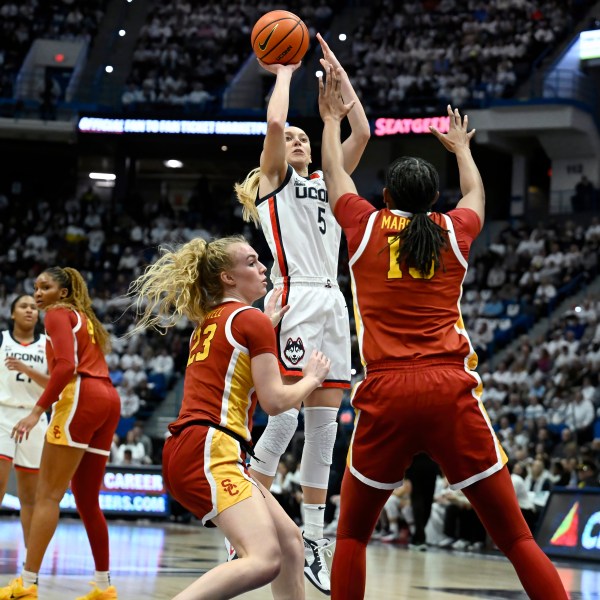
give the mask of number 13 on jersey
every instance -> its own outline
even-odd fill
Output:
[[[388,279],[400,279],[403,277],[403,273],[398,262],[398,255],[400,247],[400,240],[398,236],[388,236],[389,256],[389,269],[387,275]],[[432,259],[431,267],[426,276],[423,276],[419,270],[413,267],[409,268],[409,274],[412,278],[419,279],[430,279],[435,275],[434,262]]]

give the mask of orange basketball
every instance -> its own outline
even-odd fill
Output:
[[[253,50],[259,59],[268,64],[291,64],[299,62],[305,54],[309,44],[309,35],[307,27],[301,19],[293,13],[283,10],[274,10],[263,15],[254,25],[251,35],[251,43]]]

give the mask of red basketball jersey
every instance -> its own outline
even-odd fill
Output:
[[[469,368],[474,369],[478,361],[463,324],[459,305],[462,292],[462,283],[466,274],[468,253],[473,240],[479,233],[481,226],[477,214],[469,208],[451,210],[448,214],[430,213],[429,217],[448,231],[448,249],[443,252],[440,268],[431,271],[425,279],[416,269],[400,268],[397,262],[399,243],[397,235],[410,221],[413,214],[397,210],[377,210],[366,200],[354,194],[346,194],[339,199],[335,207],[335,215],[344,230],[348,244],[356,326],[362,362],[366,365],[383,361],[417,361],[421,359],[439,362],[463,360]],[[385,321],[379,317],[385,313]]]
[[[47,341],[47,356],[50,373],[53,370],[56,360],[66,355],[74,361],[76,373],[93,377],[109,377],[109,372],[104,355],[95,338],[93,325],[85,315],[73,309],[63,308],[56,308],[48,311],[45,317],[45,322]]]
[[[179,432],[188,422],[201,419],[226,427],[248,440],[257,399],[252,378],[250,363],[252,357],[267,353],[277,354],[275,333],[270,319],[259,310],[234,300],[228,300],[211,311],[195,330],[190,341],[190,352],[185,377],[182,407],[178,419],[168,427],[173,434]]]
[[[109,370],[102,350],[96,340],[93,324],[84,314],[71,308],[59,307],[48,310],[45,317],[46,339],[46,350],[50,379],[44,391],[37,404],[46,408],[56,401],[66,385],[76,375],[100,378],[109,378]]]

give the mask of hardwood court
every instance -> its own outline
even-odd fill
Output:
[[[427,552],[415,552],[402,547],[373,542],[368,547],[368,582],[366,598],[370,600],[402,600],[527,599],[509,562],[500,555],[452,552],[433,549]],[[113,521],[109,523],[111,540],[111,572],[121,600],[170,599],[205,571],[226,558],[222,535],[218,531],[195,525],[185,525],[157,522],[149,523]],[[40,577],[39,596],[41,600],[72,600],[88,591],[87,583],[93,573],[93,565],[88,542],[81,524],[78,520],[62,520],[44,560]],[[569,563],[557,562],[560,574],[572,600],[600,600],[600,563]],[[0,584],[4,585],[20,568],[25,557],[19,520],[12,517],[0,518]],[[268,587],[242,596],[250,600],[265,600],[272,597]],[[324,600],[324,596],[306,582],[306,596],[307,600]]]

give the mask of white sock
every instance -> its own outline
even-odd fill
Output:
[[[26,571],[28,570],[23,569],[21,576],[23,581],[23,587],[27,588],[34,584],[38,584],[38,574],[34,572]]]
[[[108,571],[104,572],[95,571],[94,580],[98,588],[102,590],[106,590],[110,585],[110,575]]]
[[[389,525],[390,532],[396,535],[399,533],[399,525],[397,521],[391,521],[390,520]]]
[[[312,540],[316,540],[324,537],[323,528],[324,530],[324,522],[325,504],[304,504],[304,533],[305,537]]]

